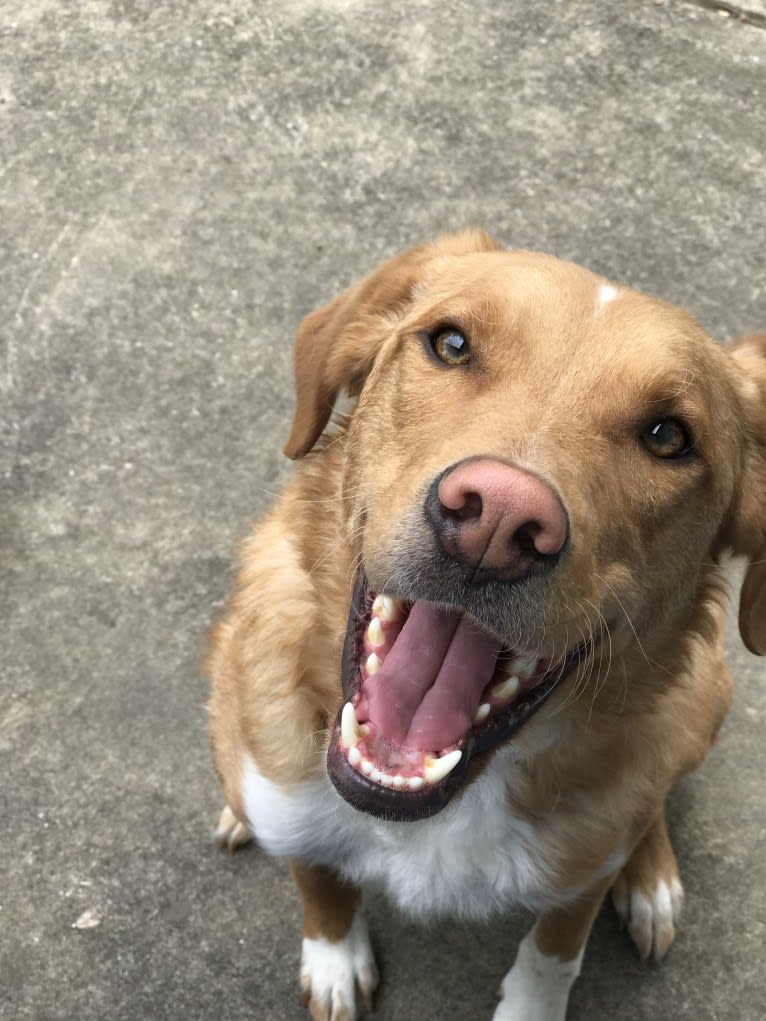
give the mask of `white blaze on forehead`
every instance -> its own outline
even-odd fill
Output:
[[[599,285],[597,300],[597,314],[603,310],[606,306],[618,297],[618,289],[610,284],[604,283]]]
[[[760,392],[758,385],[755,381],[745,378],[747,379],[741,381],[742,388],[747,399],[752,402],[756,402],[759,398]]]

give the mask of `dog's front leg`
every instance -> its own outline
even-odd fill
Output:
[[[565,1021],[568,999],[572,985],[579,974],[585,947],[593,922],[613,878],[601,881],[589,891],[565,907],[545,913],[520,944],[515,962],[501,984],[501,999],[492,1021]]]
[[[372,1009],[372,994],[378,983],[378,974],[371,948],[365,920],[359,908],[361,896],[356,888],[345,883],[332,871],[320,866],[309,866],[294,862],[290,866],[303,903],[303,934],[300,979],[304,1005],[308,1006],[314,1021],[354,1021],[362,1014],[357,1005],[359,997],[366,1010]]]

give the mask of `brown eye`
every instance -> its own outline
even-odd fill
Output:
[[[663,420],[648,427],[641,434],[641,440],[648,451],[658,458],[669,459],[676,459],[687,455],[693,448],[694,444],[685,426],[677,420],[671,418]]]
[[[438,358],[447,365],[453,366],[464,365],[470,360],[470,351],[468,342],[464,336],[456,330],[449,328],[440,331],[431,338],[431,347]]]

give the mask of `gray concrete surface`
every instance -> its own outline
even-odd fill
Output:
[[[509,244],[549,250],[690,307],[718,338],[765,324],[766,32],[755,2],[748,21],[720,14],[708,3],[489,2],[365,0],[175,0],[4,0],[0,11],[0,265],[3,672],[0,690],[0,1016],[11,1019],[256,1019],[301,1018],[296,992],[299,910],[284,868],[253,849],[230,858],[212,849],[208,835],[221,802],[206,749],[202,637],[227,588],[233,551],[251,516],[265,509],[287,468],[279,453],[291,411],[290,338],[301,316],[382,257],[445,228],[481,223]],[[660,969],[640,965],[608,909],[599,916],[570,1018],[761,1021],[766,1014],[765,667],[743,650],[732,627],[728,645],[740,690],[717,751],[673,797],[670,820],[689,895],[678,943]],[[370,917],[384,977],[376,1015],[383,1021],[490,1018],[498,984],[529,921],[519,916],[485,926],[418,927],[375,900]],[[72,925],[88,910],[99,924],[81,931]]]

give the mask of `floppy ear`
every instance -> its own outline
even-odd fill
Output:
[[[496,250],[501,247],[482,231],[470,230],[457,235],[442,237],[433,244],[416,247],[384,263],[370,275],[325,306],[309,314],[297,330],[294,359],[296,407],[290,435],[283,451],[290,458],[300,458],[311,450],[328,422],[338,394],[344,387],[351,396],[358,396],[375,359],[380,344],[390,330],[392,321],[406,309],[427,264],[438,257]]]
[[[742,388],[745,409],[748,447],[746,453],[741,492],[737,513],[736,537],[733,544],[736,552],[746,554],[750,560],[740,595],[739,625],[741,636],[748,649],[758,655],[766,655],[766,334],[750,334],[737,339],[729,348],[745,377]]]

